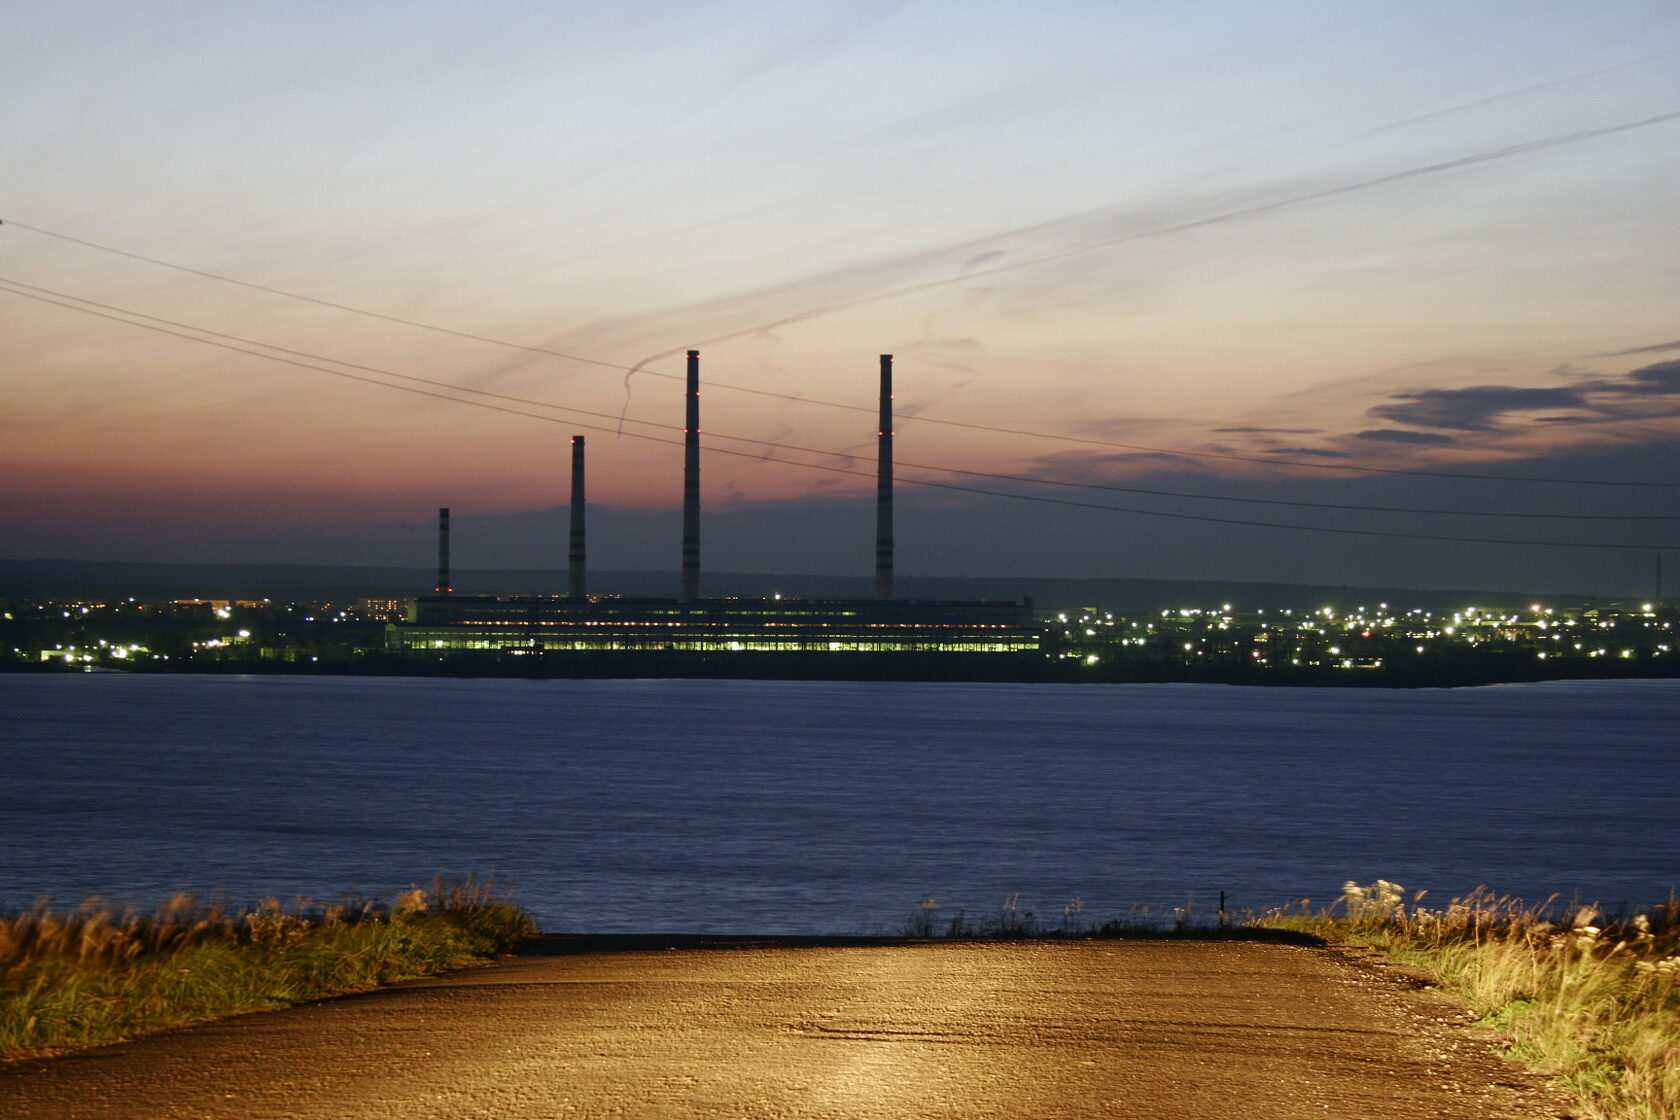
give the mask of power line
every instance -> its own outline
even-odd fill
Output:
[[[932,480],[903,477],[900,481],[913,485],[1023,501],[1116,513],[1255,528],[1382,538],[1543,548],[1576,548],[1649,551],[1675,548],[1667,545],[1518,540],[1290,524],[1143,509],[994,490]],[[175,330],[4,286],[10,282],[0,282],[0,290],[96,317],[259,358],[410,393],[552,423],[564,423],[594,431],[613,431],[602,425],[574,421],[467,398],[457,397],[412,385],[397,384],[274,353],[264,353],[188,332],[197,328]],[[830,465],[786,459],[777,461],[788,465],[872,479],[873,473]],[[624,437],[682,447],[681,441],[635,432],[623,432]],[[714,447],[713,452],[764,462],[764,455]],[[259,348],[267,344],[250,342]]]
[[[7,219],[1,223],[61,241],[192,275],[353,314],[472,341],[599,366],[623,372],[628,368],[623,365],[541,347],[512,342],[461,330],[404,318],[237,278],[161,259]],[[659,377],[680,379],[679,375],[648,371]],[[740,389],[746,392],[763,391]]]
[[[530,405],[604,419],[620,420],[617,414],[598,412],[509,395],[329,357],[164,318],[76,296],[1,276],[0,283],[13,294],[37,299],[70,309],[96,314],[88,308],[97,308],[113,314],[99,316],[130,325],[145,327],[145,323],[130,321],[138,319],[196,334],[191,335],[170,331],[163,332],[196,341],[205,341],[195,335],[204,335],[260,347],[264,349],[398,379],[520,404]],[[682,431],[681,426],[629,419],[631,423]]]
[[[396,384],[310,362],[246,348],[188,332],[198,330],[190,326],[180,330],[130,319],[10,287],[11,281],[0,280],[0,290],[88,315],[230,351],[382,387],[461,404],[557,423],[562,422],[561,418],[533,413],[481,401],[458,397],[410,385]],[[606,427],[568,420],[575,426],[597,431],[613,431]],[[264,347],[283,353],[302,353],[248,340],[252,346]],[[630,438],[652,439],[658,442],[678,443],[630,432],[621,433]],[[418,381],[426,379],[391,373],[387,375]],[[371,369],[376,367],[358,367],[348,363],[338,363],[354,368]],[[336,362],[336,359],[321,357],[319,361]],[[447,383],[429,382],[447,387]]]
[[[1634,480],[1597,480],[1379,467],[1160,447],[944,419],[925,415],[905,416],[903,421],[1020,437],[1153,454],[1325,471],[1445,478],[1459,480],[1633,488],[1674,488],[1680,484]],[[636,365],[630,366],[391,315],[204,270],[7,219],[1,223],[54,239],[196,276],[391,323],[517,351],[583,363],[629,374],[639,373],[679,381],[682,376]],[[708,387],[797,403],[871,414],[874,408],[712,380]],[[1132,236],[1155,236],[1194,228],[1288,204],[1278,203]],[[1501,152],[1525,151],[1548,142],[1534,142]],[[1410,177],[1419,172],[1402,172],[1379,181]],[[1352,188],[1338,188],[1307,197],[1338,194]],[[1639,126],[1676,117],[1676,113],[1643,122]],[[1476,161],[1481,157],[1468,157],[1441,167]]]
[[[1669,549],[1674,546],[1519,540],[1424,534],[1339,527],[1307,526],[1137,509],[1035,495],[1023,495],[905,477],[902,481],[918,485],[1081,508],[1238,526],[1441,542],[1488,544],[1528,547],[1600,548],[1649,552]],[[844,473],[871,477],[868,472],[848,471]]]
[[[1619,133],[1680,120],[1680,111],[1671,111],[1642,119],[1550,136],[1379,175],[1375,177],[1300,194],[1169,225],[1114,236],[950,276],[822,305],[700,342],[702,346],[716,344],[855,308],[976,279],[1043,265],[1121,244],[1196,230],[1325,199],[1347,195],[1410,180]]]
[[[1680,521],[1680,515],[1629,515],[1465,510],[1319,502],[1206,494],[992,472],[899,460],[900,466],[979,478],[1056,487],[1217,502],[1375,513],[1584,521]],[[605,420],[627,420],[612,414],[490,391],[316,354],[147,314],[0,276],[0,289],[29,298],[38,298],[71,310],[98,308],[114,314],[101,317],[130,322],[121,315],[195,334],[169,333],[196,341],[195,335],[205,335],[313,361],[324,362],[377,375],[507,402]],[[754,444],[765,448],[846,459],[853,458],[848,453],[709,431],[713,438]],[[629,423],[676,432],[685,430],[680,425],[628,418]]]
[[[1061,487],[1188,499],[1330,510],[1425,515],[1587,521],[1680,521],[1680,515],[1625,515],[1463,510],[1333,503],[1204,494],[1005,474],[906,462],[901,460],[903,466],[995,479]]]

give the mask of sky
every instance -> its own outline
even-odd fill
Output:
[[[0,557],[427,566],[436,508],[453,509],[458,567],[563,567],[570,436],[587,437],[593,565],[677,569],[683,350],[702,350],[705,563],[714,569],[869,574],[878,354],[895,355],[899,572],[910,575],[1202,578],[1647,595],[1660,549],[1680,545],[1680,15],[1672,0],[1056,2],[857,0],[847,3],[229,3],[65,0],[11,7],[0,82],[0,152]]]

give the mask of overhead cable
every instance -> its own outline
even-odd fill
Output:
[[[901,422],[914,422],[1018,437],[1176,457],[1246,463],[1321,471],[1447,478],[1483,482],[1506,482],[1627,488],[1674,488],[1680,483],[1547,477],[1370,466],[1161,447],[947,419],[921,414],[901,417]],[[8,219],[0,223],[61,241],[193,275],[378,320],[507,349],[587,364],[628,374],[644,373],[664,379],[681,380],[683,376],[636,365],[617,363],[396,316],[241,279],[177,263]],[[874,408],[778,391],[714,381],[708,387],[797,403],[864,413],[874,413]]]
[[[1038,495],[1022,494],[905,476],[898,480],[911,485],[1031,502],[1114,513],[1257,528],[1368,537],[1523,547],[1645,551],[1672,549],[1675,545],[1504,539],[1279,523],[1117,506]],[[614,431],[611,427],[531,412],[495,403],[456,396],[415,385],[393,383],[320,363],[336,361],[326,357],[311,361],[244,347],[192,332],[197,328],[173,329],[10,287],[8,282],[0,280],[0,290],[111,321],[266,360],[445,401],[595,431]],[[872,479],[873,472],[789,459],[774,460],[792,466]],[[635,432],[622,432],[624,437],[681,447],[683,441]],[[763,454],[714,447],[713,452],[763,462]],[[262,342],[251,342],[251,346],[266,347]]]
[[[1320,502],[1209,494],[984,471],[900,460],[900,465],[912,468],[1008,482],[1181,499],[1373,513],[1582,521],[1680,521],[1676,514],[1576,514],[1572,513],[1474,510]],[[599,419],[612,420],[676,432],[685,430],[681,425],[619,417],[613,414],[491,391],[298,350],[111,305],[0,276],[13,294],[42,299],[72,310],[85,310],[76,303],[112,313],[108,318],[124,316],[301,358],[461,393]],[[774,449],[851,460],[849,453],[710,431],[710,437]]]

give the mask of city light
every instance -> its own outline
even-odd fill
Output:
[[[1680,610],[1653,602],[1555,607],[1463,607],[1451,612],[1381,603],[1342,612],[1332,604],[1305,613],[1286,608],[1238,610],[1231,603],[1146,610],[1065,609],[1033,619],[1026,609],[944,604],[958,611],[941,617],[933,604],[919,604],[902,617],[874,606],[776,596],[717,599],[696,613],[608,595],[573,601],[561,596],[274,603],[263,600],[75,601],[5,604],[3,649],[15,662],[59,668],[134,672],[151,667],[184,670],[214,662],[288,661],[327,665],[416,655],[443,659],[642,651],[732,653],[1007,654],[1065,664],[1095,679],[1123,680],[1147,666],[1148,678],[1225,679],[1260,682],[1290,673],[1371,674],[1371,683],[1410,676],[1430,682],[1501,674],[1509,655],[1521,653],[1528,664],[1547,663],[1546,676],[1567,676],[1573,664],[1616,665],[1622,675],[1680,676]],[[450,604],[457,615],[415,625],[417,602]],[[245,625],[231,632],[217,625],[237,612]]]

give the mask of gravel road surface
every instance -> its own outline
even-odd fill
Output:
[[[866,1118],[870,1120],[1111,1118],[1273,1120],[1449,1117],[1461,1120],[1532,1120],[1568,1112],[1539,1080],[1498,1059],[1450,1001],[1383,967],[1340,953],[1300,946],[1236,942],[1132,941],[858,945],[649,938],[555,939],[504,963],[367,994],[211,1023],[114,1046],[0,1065],[0,1115],[10,1120],[292,1120],[656,1118]]]

